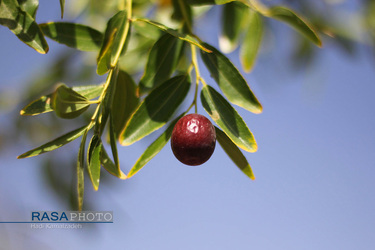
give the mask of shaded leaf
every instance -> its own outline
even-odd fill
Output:
[[[103,34],[100,32],[88,26],[83,25],[74,23],[60,22],[50,22],[48,23],[44,23],[39,25],[45,35],[50,38],[57,42],[76,49],[84,51],[96,51],[100,49],[103,41]]]
[[[121,179],[126,179],[127,177],[120,169],[109,157],[103,145],[101,145],[100,159],[101,163],[105,169],[107,171],[111,174]]]
[[[87,161],[87,167],[88,173],[95,191],[97,191],[99,186],[100,178],[100,153],[102,145],[100,138],[96,135],[94,135],[91,140],[88,148]]]
[[[65,4],[65,0],[60,0],[61,15],[61,19],[63,19],[64,13]]]
[[[249,177],[250,179],[254,180],[255,178],[249,163],[241,151],[232,141],[223,131],[216,127],[215,126],[217,140],[223,149],[226,153],[241,171]]]
[[[5,26],[9,28],[20,40],[40,53],[43,54],[47,53],[49,48],[47,43],[42,32],[32,16],[21,8],[17,1],[18,0],[2,0],[0,3],[0,24]]]
[[[90,129],[86,128],[84,129],[82,138],[78,154],[77,165],[77,190],[78,206],[78,210],[81,211],[83,206],[84,186],[84,165],[85,149],[87,134],[89,130]]]
[[[109,116],[111,112],[111,107],[114,94],[116,90],[116,84],[118,76],[119,71],[117,66],[114,70],[111,70],[107,77],[106,84],[109,84],[108,85],[105,96],[101,104],[100,103],[101,108],[101,112],[99,116],[97,116],[97,120],[96,125],[94,129],[95,133],[96,133],[101,136],[103,133]]]
[[[284,22],[290,25],[295,29],[305,36],[311,41],[319,47],[321,47],[322,43],[320,39],[316,33],[309,24],[305,21],[299,16],[291,10],[287,8],[279,6],[277,6],[269,9],[268,15],[273,18]]]
[[[257,151],[257,145],[255,140],[251,132],[245,123],[242,118],[237,112],[216,90],[206,84],[202,89],[201,94],[201,99],[203,107],[210,116],[216,123],[228,136],[237,146],[249,152],[253,152]]]
[[[211,74],[211,75],[215,80],[224,94],[230,102],[254,113],[261,113],[263,108],[249,87],[245,80],[237,69],[230,61],[226,56],[221,53],[215,48],[205,43],[204,46],[210,49],[213,53],[205,53],[201,51],[201,55],[204,62]]]
[[[195,5],[220,5],[228,3],[233,1],[235,0],[187,0],[188,4]]]
[[[240,36],[243,31],[243,23],[247,20],[245,15],[249,9],[241,3],[237,2],[231,2],[223,6],[221,21],[222,33],[219,39],[219,43],[221,51],[225,53],[229,53],[236,49],[238,45],[238,43]]]
[[[128,174],[128,178],[132,177],[134,175],[141,169],[154,157],[158,154],[167,143],[171,137],[173,129],[175,125],[180,118],[186,114],[184,113],[171,122],[167,129],[150,145],[147,148],[143,153],[129,172]]]
[[[172,78],[153,90],[144,100],[130,118],[125,128],[120,135],[120,143],[123,145],[129,145],[139,140],[165,125],[173,114],[175,112],[186,96],[189,90],[190,85],[189,80],[187,75],[181,75]]]
[[[158,28],[153,25],[150,25],[145,22],[132,22],[132,27],[134,28],[134,32],[138,35],[148,39],[149,40],[155,41],[160,38],[161,34],[162,36],[162,31]]]
[[[246,72],[250,72],[254,65],[261,43],[263,35],[263,24],[260,15],[256,12],[250,9],[249,18],[249,22],[244,41],[241,48],[240,53],[241,62],[243,67]]]
[[[97,61],[98,64],[97,73],[101,75],[107,72],[111,68],[115,67],[125,44],[129,29],[129,23],[127,13],[125,10],[123,10],[114,15],[108,22],[103,42]]]
[[[141,21],[147,23],[156,27],[165,32],[169,33],[169,34],[178,38],[182,40],[192,44],[209,53],[211,52],[211,51],[200,44],[196,39],[189,35],[183,34],[166,26],[157,22],[152,21],[147,19],[139,18],[138,18],[133,21]]]
[[[116,84],[116,88],[112,102],[112,110],[111,115],[113,118],[113,125],[116,138],[117,138],[125,126],[126,123],[139,104],[139,99],[136,94],[136,85],[130,75],[123,71],[119,71]]]
[[[87,98],[81,95],[72,89],[62,84],[57,89],[53,95],[51,104],[53,109],[59,117],[63,118],[70,119],[77,117],[87,110],[90,104]]]
[[[41,146],[26,152],[21,155],[17,157],[18,159],[31,157],[39,155],[48,152],[52,151],[63,146],[72,141],[76,139],[85,133],[85,131],[90,129],[91,128],[87,126],[83,126],[83,127],[77,129],[61,136]]]
[[[31,115],[31,116],[53,111],[52,107],[51,106],[51,99],[53,95],[53,93],[48,95],[43,96],[36,100],[30,103],[21,110],[20,113],[22,115]],[[101,93],[103,89],[103,85],[91,85],[87,86],[82,86],[72,87],[72,89],[81,95],[87,98],[88,99],[92,99],[98,97]]]
[[[110,142],[112,153],[113,158],[115,163],[116,168],[117,168],[119,173],[121,172],[120,167],[119,159],[118,155],[117,144],[116,136],[114,128],[114,118],[112,114],[110,115],[109,134]]]
[[[172,18],[183,23],[183,32],[188,34],[191,30],[193,26],[193,21],[192,10],[191,6],[187,4],[187,0],[172,0],[173,11]]]
[[[183,47],[183,41],[167,33],[165,33],[154,45],[150,51],[147,63],[144,74],[141,79],[139,84],[140,90],[140,95],[144,94],[148,90],[152,89],[165,81],[170,78],[177,65],[180,54]]]

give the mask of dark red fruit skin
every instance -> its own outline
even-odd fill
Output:
[[[215,148],[216,138],[215,128],[209,120],[205,116],[197,114],[188,114],[180,119],[176,124],[173,130],[171,140],[171,147],[174,154],[177,159],[181,162],[187,165],[193,166],[200,165],[207,161],[213,153]]]

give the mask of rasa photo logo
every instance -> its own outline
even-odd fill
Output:
[[[113,223],[113,211],[86,211],[82,212],[76,211],[64,211],[60,212],[54,211],[32,211],[31,214],[31,228],[35,229],[50,228],[69,228],[73,229],[82,228],[82,223]]]
[[[51,229],[55,228],[72,229],[78,229],[84,227],[81,225],[88,223],[92,224],[97,223],[113,223],[113,211],[49,211],[32,211],[31,214],[31,221],[0,221],[0,224],[31,224],[31,229]]]

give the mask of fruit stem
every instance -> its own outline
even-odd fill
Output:
[[[194,104],[195,106],[195,113],[197,113],[197,96],[198,92],[199,82],[201,78],[198,63],[196,50],[196,46],[192,44],[191,44],[192,62],[192,63],[194,67],[196,79],[196,83],[195,90],[194,99],[192,105]]]

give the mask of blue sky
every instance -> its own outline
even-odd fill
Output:
[[[285,32],[284,40],[261,54],[253,73],[245,76],[264,107],[264,112],[258,116],[237,108],[257,139],[259,150],[255,153],[245,153],[256,176],[255,182],[250,180],[236,168],[218,145],[211,159],[204,165],[197,167],[185,167],[173,157],[169,144],[141,171],[131,179],[123,181],[107,175],[107,183],[94,192],[87,181],[85,202],[91,203],[95,210],[113,210],[115,224],[90,226],[75,230],[53,229],[34,230],[28,225],[0,224],[0,240],[7,249],[64,249],[68,247],[100,249],[106,247],[113,249],[346,249],[373,249],[375,242],[375,162],[374,158],[375,144],[375,106],[374,61],[363,47],[354,58],[346,56],[328,42],[320,53],[319,59],[310,67],[297,72],[286,64],[290,38],[295,33],[282,25]],[[42,169],[39,157],[18,161],[15,157],[34,145],[14,145],[0,153],[0,221],[29,220],[31,211],[65,211],[68,207],[49,190],[42,176]],[[1,62],[0,91],[19,89],[31,73],[36,74],[51,61],[62,47],[50,41],[51,49],[48,55],[40,55],[21,43],[5,27],[0,27],[0,54]],[[129,148],[119,148],[120,158],[123,168],[128,170],[149,143],[151,139],[146,142],[140,142]],[[58,4],[41,2],[40,21],[56,20],[58,16]],[[79,145],[73,144],[60,149],[75,151]],[[4,113],[0,113],[0,124],[8,124]],[[216,85],[206,72],[202,71],[209,84]],[[235,52],[232,58],[235,64],[240,65]],[[207,35],[207,39],[215,44],[214,38]],[[199,112],[205,114],[200,105]],[[75,166],[65,166],[69,170]]]

